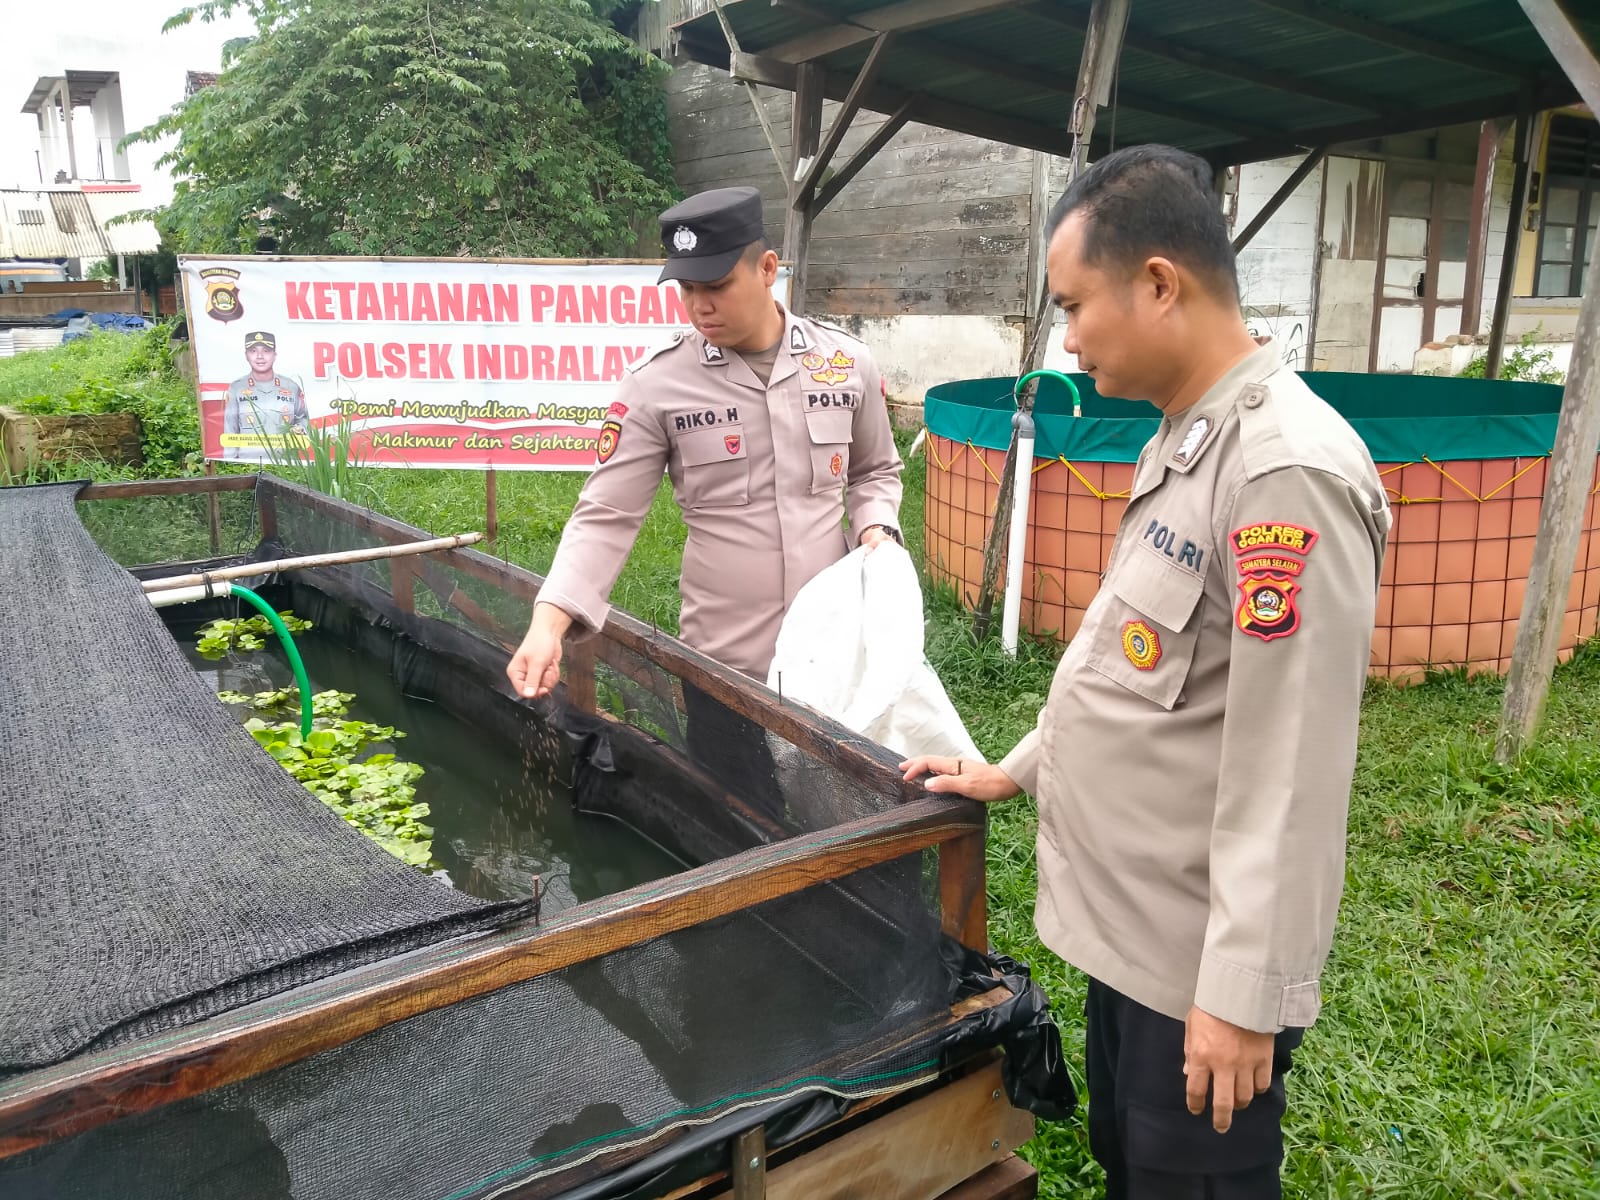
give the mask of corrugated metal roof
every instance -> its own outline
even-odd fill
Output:
[[[1578,96],[1517,4],[1509,0],[1343,0],[1336,4],[1307,0],[1132,0],[1113,109],[1101,114],[1092,153],[1103,153],[1114,128],[1118,144],[1161,140],[1228,164],[1280,156],[1304,147],[1353,141],[1511,115],[1524,95],[1536,110],[1572,103]],[[1069,147],[1066,129],[1091,0],[973,0],[964,16],[934,20],[955,5],[925,5],[930,18],[895,33],[867,108],[891,112],[910,98],[912,119],[1061,154]],[[874,29],[919,7],[899,0],[812,0],[784,7],[761,0],[722,0],[741,49],[780,87],[796,61],[820,61],[827,70],[826,96],[842,100],[870,46]],[[677,26],[683,50],[694,60],[727,69],[729,49],[715,11],[701,13]],[[1600,46],[1600,4],[1566,6],[1592,43]],[[850,39],[857,39],[812,59],[812,52]]]
[[[147,198],[140,194],[106,191],[86,193],[89,206],[103,230],[111,254],[133,255],[154,253],[159,247],[160,235],[153,222],[147,219],[117,220],[128,213],[148,208]]]
[[[11,259],[101,258],[154,252],[159,247],[159,234],[149,220],[107,225],[111,218],[130,210],[129,196],[117,193],[88,195],[76,189],[0,190],[0,258]]]

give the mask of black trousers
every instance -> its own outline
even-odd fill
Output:
[[[1281,1200],[1282,1118],[1285,1108],[1284,1076],[1305,1031],[1289,1029],[1276,1036],[1272,1085],[1246,1108],[1235,1112],[1229,1133],[1216,1134],[1209,1108],[1198,1117],[1187,1111],[1184,1066],[1184,1023],[1153,1011],[1091,977],[1086,1004],[1087,1115],[1092,1153],[1106,1172],[1108,1200]]]

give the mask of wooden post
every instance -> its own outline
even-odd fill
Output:
[[[788,168],[779,149],[778,141],[755,83],[745,79],[742,84],[755,111],[766,141],[780,174]],[[740,44],[727,17],[721,0],[711,0],[731,55],[736,57],[742,53]]]
[[[1464,305],[1460,333],[1475,337],[1481,325],[1484,275],[1493,195],[1495,167],[1504,126],[1502,121],[1490,120],[1482,123],[1477,154],[1469,227]]]
[[[1321,146],[1312,150],[1234,239],[1232,249],[1236,253],[1243,249],[1264,226],[1305,179],[1326,157],[1328,146]],[[1224,178],[1224,172],[1218,171],[1216,177],[1219,181]]]
[[[221,533],[220,511],[216,491],[209,491],[207,495],[207,506],[210,542],[210,551],[213,556],[220,555]],[[208,476],[217,476],[215,462],[207,460],[204,465],[204,474]]]
[[[498,530],[497,479],[494,468],[490,465],[485,474],[485,494],[486,508],[485,531],[486,539],[492,543],[496,541]]]
[[[1518,0],[1521,7],[1562,69],[1593,113],[1600,114],[1600,60],[1585,42],[1581,33],[1556,0]]]
[[[274,541],[278,539],[279,533],[276,503],[271,494],[257,487],[255,494],[258,525],[261,541]]]
[[[787,185],[789,205],[787,210],[783,249],[783,257],[791,263],[790,310],[798,315],[804,313],[806,305],[806,282],[812,227],[816,209],[814,204],[804,202],[800,186],[803,160],[816,156],[819,150],[824,74],[821,63],[802,63],[796,70],[796,87],[793,104],[791,147],[792,159]]]
[[[1501,366],[1518,250],[1520,244],[1528,181],[1532,118],[1531,113],[1526,110],[1518,114],[1514,137],[1514,172],[1511,198],[1486,364],[1486,378],[1498,379]]]
[[[416,573],[413,563],[407,558],[402,557],[390,560],[391,580],[391,593],[397,606],[403,613],[415,613],[415,597]]]
[[[1589,494],[1594,480],[1600,437],[1600,294],[1600,255],[1594,256],[1587,273],[1572,356],[1547,475],[1535,548],[1516,637],[1495,752],[1501,763],[1514,757],[1537,732],[1557,654]]]
[[[732,1142],[731,1163],[732,1191],[733,1200],[766,1200],[766,1163],[767,1159],[763,1126],[758,1126],[735,1137]]]
[[[566,665],[565,680],[569,702],[581,711],[592,715],[597,713],[597,660],[592,638],[573,639],[567,646],[564,655]]]
[[[1574,346],[1547,475],[1534,554],[1517,633],[1496,746],[1497,760],[1506,762],[1522,750],[1538,729],[1555,663],[1600,442],[1600,254],[1592,258],[1585,280]],[[1554,0],[1518,0],[1559,64],[1591,105],[1600,104],[1600,63]],[[1520,208],[1520,194],[1525,188],[1527,115],[1520,116],[1518,130],[1518,195],[1513,200],[1513,210]],[[1497,332],[1491,344],[1490,373],[1497,369],[1496,344],[1503,344],[1504,326],[1497,302]],[[1502,267],[1501,297],[1507,294],[1505,281],[1512,267],[1509,262]],[[1521,223],[1514,219],[1508,230],[1508,248]]]
[[[1065,180],[1069,188],[1086,163],[1098,109],[1108,101],[1111,81],[1114,77],[1132,0],[1093,0],[1083,47],[1071,120],[1072,143]],[[975,632],[980,640],[986,635],[1009,531],[1013,492],[1023,471],[1018,467],[1016,438],[1013,434],[1000,482],[995,512],[985,550],[983,574],[976,606]],[[1043,365],[1054,314],[1049,296],[1047,274],[1039,272],[1045,287],[1023,350],[1022,375]],[[1032,409],[1032,389],[1017,401],[1020,408]],[[1031,484],[1032,463],[1025,465],[1025,486]],[[1048,236],[1042,244],[1048,248]]]
[[[841,145],[851,123],[861,108],[864,97],[877,79],[892,36],[887,32],[878,34],[841,107],[837,111],[826,138],[793,187],[794,202],[810,209],[815,214],[819,207],[814,202],[818,185],[825,171]]]
[[[986,832],[981,831],[943,843],[939,848],[938,864],[941,905],[941,921],[943,933],[982,953],[988,953],[986,906]]]

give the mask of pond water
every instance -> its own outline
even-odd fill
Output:
[[[348,717],[397,728],[407,735],[394,744],[375,747],[422,766],[426,772],[416,783],[417,799],[430,804],[435,870],[459,890],[489,900],[532,896],[536,877],[541,883],[544,915],[680,871],[685,864],[613,818],[576,812],[555,763],[524,763],[515,749],[477,732],[438,706],[402,693],[385,664],[359,654],[313,629],[295,636],[314,691],[337,690],[354,694]],[[197,653],[193,633],[180,627],[174,633],[198,672],[214,689],[250,693],[293,685],[292,672],[273,638],[265,650],[210,661]],[[267,719],[299,721],[298,716]]]

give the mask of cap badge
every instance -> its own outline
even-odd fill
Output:
[[[680,225],[674,232],[672,236],[672,244],[674,249],[681,253],[693,251],[698,246],[698,238],[694,231],[688,227]]]

